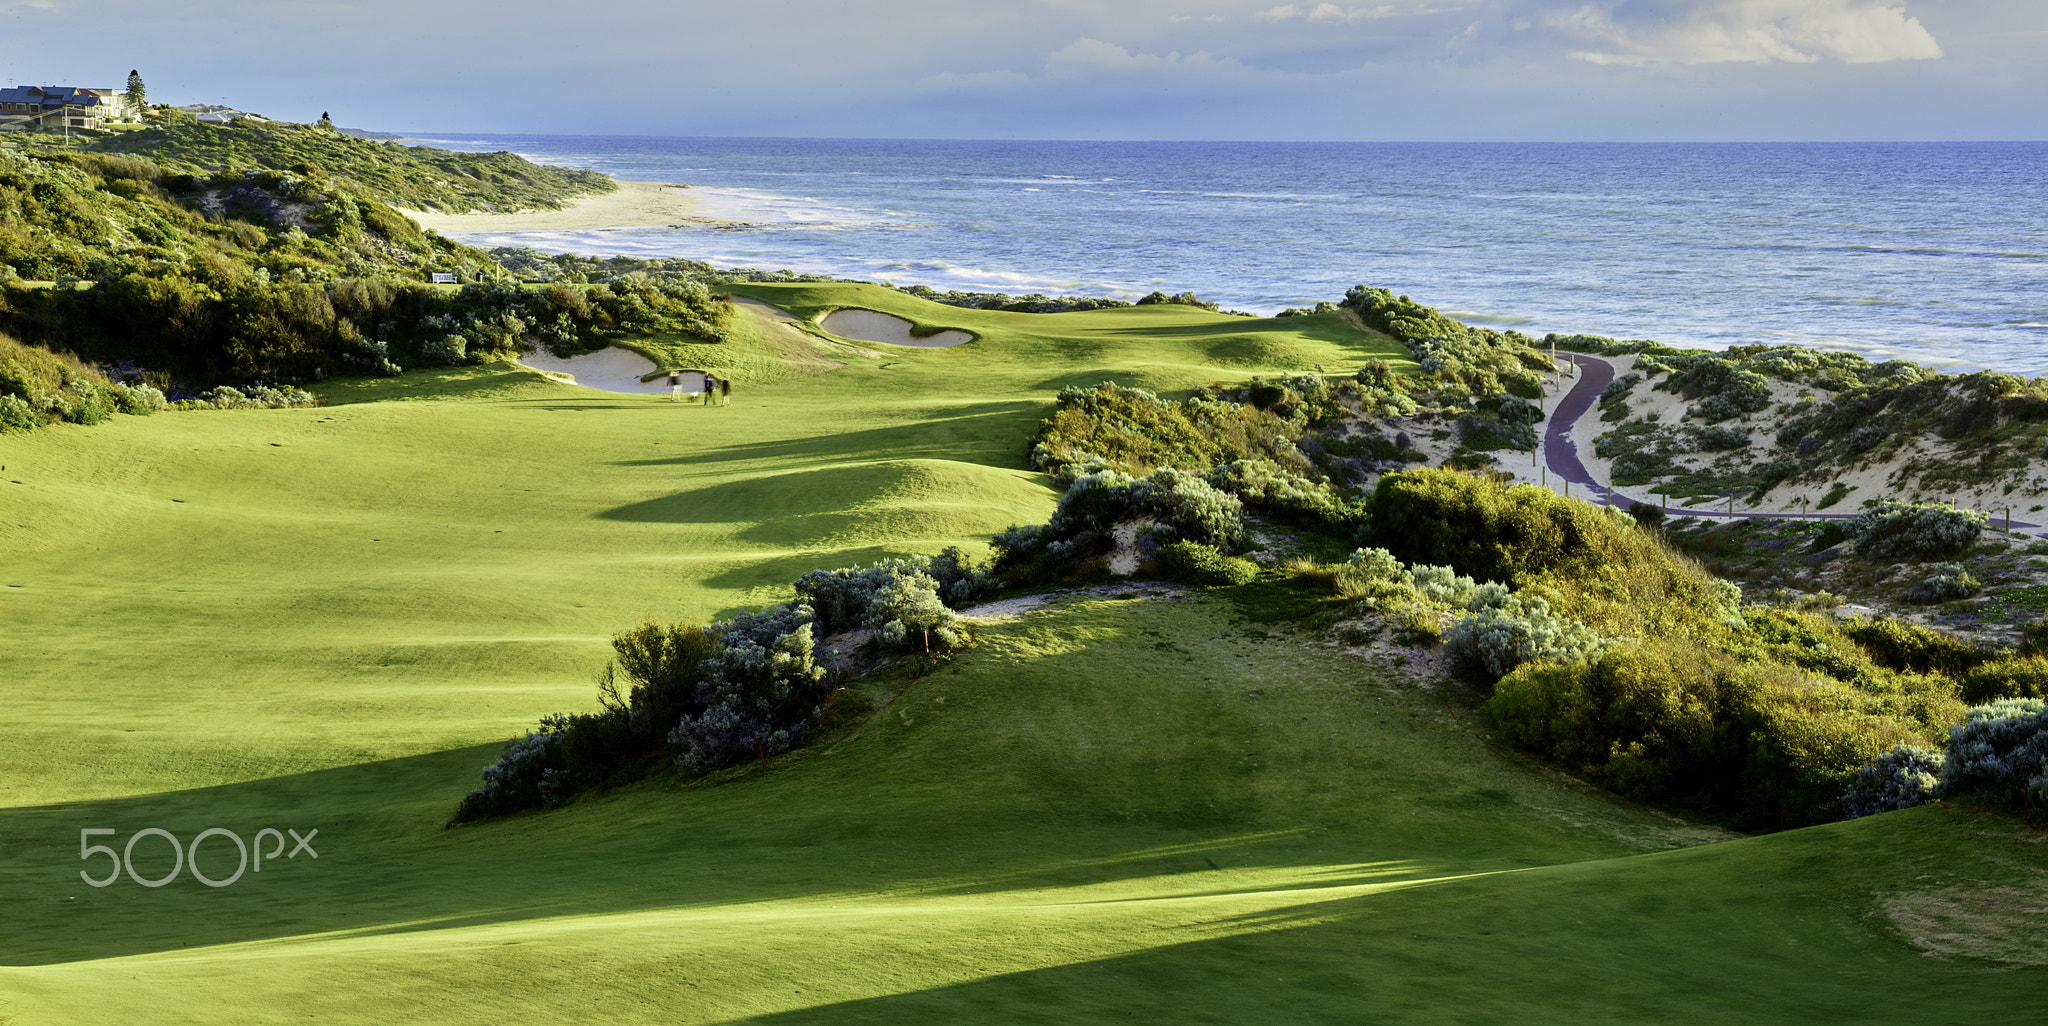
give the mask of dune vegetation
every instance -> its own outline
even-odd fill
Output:
[[[1486,687],[1402,663],[1428,645],[1365,629],[1443,630],[1423,565],[1491,575],[1526,600],[1549,587],[1555,611],[1610,640],[1665,610],[1692,638],[1762,657],[1805,641],[1754,641],[1705,572],[1611,513],[1560,501],[1504,508],[1480,491],[1465,503],[1486,522],[1554,528],[1472,556],[1417,531],[1355,537],[1361,524],[1422,516],[1422,493],[1381,499],[1320,481],[1333,460],[1301,443],[1359,410],[1391,402],[1396,376],[1433,372],[1344,309],[1247,319],[1171,302],[1058,314],[939,305],[899,291],[848,283],[728,284],[809,324],[832,308],[872,308],[976,341],[880,353],[802,331],[779,333],[738,304],[720,343],[664,324],[634,347],[733,377],[728,407],[671,404],[664,395],[601,394],[498,361],[307,383],[322,405],[115,418],[0,435],[0,1021],[475,1021],[545,1017],[606,1022],[1856,1021],[1909,1015],[2008,1015],[2048,987],[2039,827],[1991,800],[1960,799],[1794,830],[1741,835],[1739,810],[1652,788],[1643,806],[1568,753],[1518,745]],[[449,825],[509,737],[606,707],[595,679],[621,652],[613,639],[650,621],[702,626],[794,599],[804,574],[959,548],[1009,587],[994,598],[1040,597],[965,621],[972,637],[945,658],[871,656],[829,684],[850,694],[783,753],[701,771],[650,747],[645,770],[594,782],[552,806]],[[1163,550],[1270,557],[1252,581],[1215,589],[1114,576],[1119,540],[1093,537],[1124,501],[1202,519],[1234,502],[1244,535],[1152,536]],[[191,845],[208,828],[309,836],[307,853],[210,888],[187,873],[158,888],[81,858],[81,830],[159,879],[173,865],[153,827]],[[1152,425],[1235,424],[1242,446],[1160,445]],[[1024,525],[1049,525],[1077,494],[1055,559],[1013,559]],[[212,880],[235,870],[235,844],[217,834],[191,857]],[[1884,668],[1861,640],[1825,633],[1873,681],[1920,670]],[[1459,382],[1514,369],[1482,351]],[[1636,574],[1596,572],[1616,553],[1653,565]],[[1899,664],[1941,656],[1894,637]]]

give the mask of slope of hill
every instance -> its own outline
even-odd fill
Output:
[[[206,125],[173,110],[145,130],[112,134],[91,143],[88,152],[147,157],[172,174],[211,177],[260,169],[288,171],[310,178],[326,178],[393,206],[450,213],[559,208],[567,198],[616,190],[611,178],[595,171],[537,165],[509,152],[470,153],[372,140],[313,125],[242,120],[226,126]]]
[[[544,812],[443,830],[451,808],[508,736],[547,712],[588,707],[609,634],[645,615],[701,619],[784,598],[801,571],[980,542],[1009,522],[1045,518],[1055,498],[1023,447],[1055,390],[1110,378],[1156,390],[1399,355],[1381,339],[1307,318],[1260,321],[1163,306],[1049,315],[956,310],[876,288],[744,286],[735,289],[796,312],[860,305],[977,336],[953,349],[835,347],[836,371],[751,374],[779,353],[751,331],[718,348],[739,373],[731,407],[709,408],[573,388],[504,363],[322,384],[327,407],[136,419],[8,437],[0,486],[0,702],[11,729],[0,759],[0,1017],[21,1021],[470,1022],[493,1018],[669,1022],[1837,1021],[2007,1013],[2044,993],[2036,910],[2048,867],[2035,829],[1949,805],[1746,839],[1613,799],[1494,745],[1457,693],[1272,623],[1233,594],[1123,585],[982,625],[980,646],[927,676],[887,670],[863,682],[879,711],[822,744],[702,782],[653,781]],[[85,883],[81,838],[122,851],[142,830],[168,831],[216,881],[234,872],[236,847],[207,828],[318,835],[224,887]],[[171,869],[169,844],[147,834],[128,858],[143,880]]]

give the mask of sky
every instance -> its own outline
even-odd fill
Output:
[[[1353,0],[1349,3],[1210,0],[754,0],[618,0],[586,6],[511,0],[222,0],[192,7],[134,0],[0,0],[0,76],[9,83],[121,87],[136,68],[156,103],[222,102],[269,116],[388,131],[785,137],[1418,141],[2048,140],[2048,0]]]

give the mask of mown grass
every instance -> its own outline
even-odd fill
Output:
[[[707,785],[654,781],[545,813],[442,829],[500,740],[547,711],[587,708],[609,634],[644,615],[705,617],[782,597],[801,570],[980,541],[1007,523],[1049,514],[1052,491],[1023,467],[1025,440],[1059,385],[1115,379],[1161,390],[1273,369],[1222,364],[1207,330],[1254,331],[1259,322],[1160,307],[1032,318],[939,308],[884,291],[834,286],[736,289],[799,310],[863,304],[980,336],[958,349],[897,351],[830,372],[740,383],[726,409],[589,393],[500,365],[333,385],[324,409],[167,414],[7,437],[0,455],[0,701],[9,729],[0,767],[0,1020],[188,1022],[763,1021],[1582,1021],[1824,1019],[2006,1011],[2043,991],[2041,971],[1925,958],[1887,927],[1878,894],[1970,879],[2036,886],[2042,847],[2009,821],[1940,808],[1696,848],[1719,834],[1610,799],[1489,745],[1465,708],[1272,624],[1246,626],[1257,601],[1079,599],[982,629],[981,646],[919,681],[889,673],[863,684],[886,706],[856,731]],[[319,829],[318,858],[279,861],[227,888],[79,883],[79,829],[164,827],[186,840],[210,827]],[[1360,348],[1296,332],[1274,338],[1341,373]]]

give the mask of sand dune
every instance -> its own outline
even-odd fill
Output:
[[[617,192],[574,199],[563,210],[536,210],[513,213],[482,213],[448,214],[400,210],[423,228],[441,232],[584,230],[618,227],[688,223],[701,224],[726,224],[732,222],[703,215],[697,202],[684,191],[689,187],[668,183],[620,182]]]

